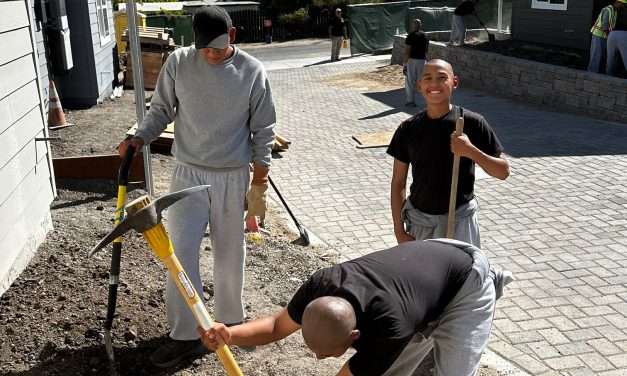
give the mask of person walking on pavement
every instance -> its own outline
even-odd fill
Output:
[[[591,30],[590,62],[587,71],[595,73],[599,73],[602,66],[604,66],[604,59],[606,58],[608,34],[615,28],[618,10],[622,9],[627,0],[617,0],[612,4],[607,6],[602,9],[596,21]]]
[[[416,87],[416,82],[421,75],[429,45],[429,40],[425,32],[421,31],[422,24],[420,19],[413,19],[410,24],[412,30],[405,39],[405,47],[403,57],[403,71],[405,78],[406,106],[415,107],[416,105],[415,101],[417,92]]]
[[[611,76],[616,76],[619,72],[618,56],[619,52],[623,62],[623,66],[627,71],[627,11],[625,11],[623,6],[622,11],[616,12],[618,13],[615,26],[609,33],[607,43],[607,52],[606,73]],[[627,0],[619,0],[622,2],[627,3]]]
[[[471,14],[477,19],[482,27],[485,27],[485,25],[477,13],[475,7],[479,0],[468,0],[461,3],[454,11],[452,21],[452,28],[450,38],[450,43],[454,45],[465,45],[466,29],[466,22],[464,17]]]
[[[318,359],[342,356],[350,346],[357,351],[336,374],[341,376],[360,375],[411,376],[429,350],[434,349],[436,375],[474,376],[482,353],[488,341],[497,299],[502,295],[504,286],[513,280],[511,272],[492,269],[485,254],[478,248],[466,243],[445,239],[436,240],[408,242],[389,249],[376,252],[317,271],[299,288],[286,307],[270,317],[264,317],[233,327],[217,324],[206,332],[198,326],[203,342],[212,350],[225,343],[229,345],[262,345],[280,340],[300,329],[305,343]]]
[[[335,11],[335,16],[331,18],[329,25],[329,37],[331,41],[331,62],[338,61],[342,59],[339,57],[342,46],[344,39],[347,39],[347,32],[344,19],[342,17],[342,11],[339,7]]]
[[[221,7],[211,5],[200,8],[194,15],[193,26],[195,45],[178,49],[168,58],[161,71],[152,100],[150,110],[133,138],[120,143],[119,152],[124,155],[129,144],[138,149],[156,139],[170,122],[175,123],[172,153],[177,160],[171,176],[170,191],[174,192],[189,187],[205,184],[212,186],[208,192],[179,201],[170,207],[166,224],[177,256],[197,291],[203,291],[199,267],[199,249],[205,233],[209,227],[214,262],[213,271],[215,319],[232,325],[244,321],[243,293],[245,248],[244,233],[244,215],[246,200],[248,207],[247,216],[264,216],[266,208],[265,200],[276,118],[275,108],[268,79],[262,63],[243,51],[232,45],[236,32],[228,13]],[[169,342],[158,348],[149,358],[155,366],[164,368],[174,366],[183,359],[208,353],[195,329],[195,319],[172,279],[168,277],[166,292],[167,317],[170,327]],[[249,164],[253,162],[253,175],[251,184]]]
[[[451,65],[443,60],[435,59],[427,62],[417,85],[426,102],[426,109],[400,124],[394,135],[386,152],[394,158],[390,193],[394,233],[399,244],[413,240],[446,237],[449,199],[452,176],[451,172],[454,155],[460,156],[458,185],[456,203],[455,239],[480,247],[480,236],[476,210],[478,205],[474,193],[475,163],[490,175],[503,180],[509,176],[509,163],[503,153],[503,148],[487,121],[480,115],[451,103],[452,92],[459,86],[459,78],[454,75]],[[458,137],[454,134],[457,117],[464,117],[464,133]],[[407,176],[410,165],[412,169],[412,182],[409,196],[406,195]]]

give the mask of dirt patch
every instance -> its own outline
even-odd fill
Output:
[[[400,88],[404,87],[404,78],[401,65],[382,65],[368,72],[350,73],[337,75],[327,78],[324,82],[329,85],[345,87],[365,92],[376,92],[396,90]]]
[[[103,342],[102,326],[105,319],[110,256],[110,247],[88,260],[87,251],[112,229],[117,190],[116,182],[97,180],[58,180],[58,195],[51,206],[54,229],[48,236],[27,268],[0,299],[0,375],[108,375],[109,370]],[[129,233],[124,239],[118,303],[112,333],[119,375],[224,375],[215,354],[183,363],[174,370],[160,370],[148,365],[148,355],[164,342],[168,329],[165,316],[165,269],[139,234]],[[299,237],[288,228],[282,207],[271,203],[267,220],[268,233],[262,242],[249,242],[246,266],[245,300],[247,314],[251,317],[269,314],[285,306],[299,285],[314,271],[338,261],[339,255],[334,250],[321,246],[303,247],[293,243]],[[88,110],[68,112],[66,117],[74,126],[51,132],[62,139],[52,142],[53,157],[116,153],[116,146],[126,132],[135,122],[134,92],[126,91],[121,98],[109,100]],[[339,359],[316,361],[304,344],[300,335],[295,334],[280,342],[248,351],[235,347],[231,350],[245,375],[334,375],[352,352]],[[155,194],[159,196],[167,192],[169,175],[174,161],[170,155],[152,154]],[[201,268],[205,284],[203,291],[210,313],[212,309],[212,254],[209,240],[205,239],[202,246]],[[383,67],[371,72],[357,75],[355,79],[380,88],[381,82],[389,82],[388,74],[401,79],[399,67]],[[129,201],[146,193],[132,184],[127,195]],[[483,367],[478,375],[498,375],[495,370]],[[418,369],[416,376],[429,374],[425,369]]]

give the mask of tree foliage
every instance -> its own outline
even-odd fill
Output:
[[[310,18],[307,9],[301,8],[293,12],[286,14],[282,14],[278,16],[278,22],[283,24],[292,25],[301,25],[309,22]]]

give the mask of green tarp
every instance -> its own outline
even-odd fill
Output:
[[[451,30],[452,10],[464,0],[415,0],[387,3],[349,5],[347,14],[349,34],[351,39],[351,53],[370,53],[392,48],[395,34],[406,34],[409,29],[409,22],[415,18],[421,19],[424,31],[445,31]],[[496,28],[498,15],[498,0],[482,0],[477,5],[477,12],[488,28]],[[503,0],[502,28],[510,24],[512,0]],[[481,28],[478,22],[473,16],[467,16],[466,20],[468,29]]]

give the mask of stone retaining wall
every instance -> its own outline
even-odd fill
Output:
[[[619,78],[511,57],[471,49],[448,46],[444,43],[431,41],[427,59],[440,58],[451,63],[462,84],[490,93],[528,102],[546,105],[556,110],[581,114],[605,120],[627,123],[627,80]],[[391,64],[402,64],[402,57],[405,35],[395,37],[391,60]]]

